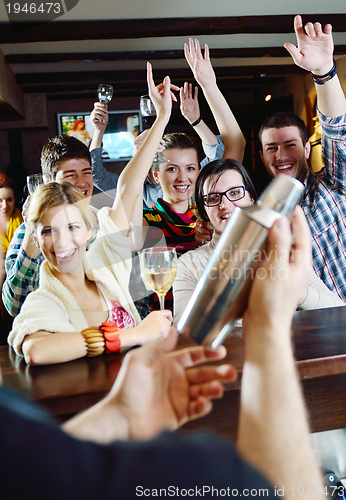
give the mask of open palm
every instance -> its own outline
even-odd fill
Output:
[[[210,400],[222,396],[223,392],[222,381],[233,381],[236,377],[236,371],[232,366],[228,365],[192,368],[201,363],[223,359],[226,351],[224,347],[214,352],[200,346],[169,352],[174,348],[177,338],[176,332],[172,329],[168,337],[155,343],[129,353],[126,357],[113,389],[109,395],[116,404],[117,410],[121,412],[128,423],[129,439],[151,439],[164,429],[174,430],[188,421],[202,416],[208,413],[212,407]]]
[[[307,23],[304,30],[301,16],[296,16],[294,22],[294,27],[297,39],[298,47],[290,43],[284,45],[297,65],[308,71],[322,73],[322,71],[327,72],[331,69],[333,62],[333,47],[332,29],[331,25],[327,24],[323,31],[320,23]]]

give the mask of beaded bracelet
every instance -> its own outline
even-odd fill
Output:
[[[116,321],[107,321],[100,324],[100,329],[103,335],[105,340],[106,352],[110,353],[111,352],[119,352],[121,349],[121,343],[118,331]]]
[[[202,119],[201,116],[197,119],[197,120],[190,124],[193,128],[194,127],[200,123]]]
[[[315,84],[322,85],[324,84],[333,78],[337,73],[337,66],[335,61],[333,58],[333,66],[330,71],[323,75],[316,75],[310,71],[310,75]]]
[[[102,355],[105,350],[105,339],[103,334],[98,327],[91,327],[83,330],[81,333],[83,336],[86,344],[87,350],[87,356],[92,357]]]

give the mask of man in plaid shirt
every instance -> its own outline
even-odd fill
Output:
[[[261,158],[269,173],[273,177],[280,173],[293,176],[302,181],[306,187],[305,195],[301,203],[312,234],[313,262],[314,271],[332,291],[336,292],[342,300],[346,301],[346,134],[346,99],[336,73],[336,66],[333,60],[333,50],[332,27],[326,24],[324,31],[319,23],[308,23],[303,27],[301,16],[296,16],[294,25],[298,43],[298,48],[289,43],[284,44],[297,65],[310,72],[316,88],[319,118],[322,129],[322,147],[324,167],[320,172],[314,173],[309,169],[307,161],[310,155],[311,147],[305,125],[297,116],[289,113],[278,113],[266,119],[259,132],[259,137],[262,147]]]

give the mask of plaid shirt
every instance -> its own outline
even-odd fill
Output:
[[[3,285],[2,292],[2,298],[5,308],[11,316],[16,316],[19,312],[22,305],[27,295],[38,288],[39,274],[39,268],[44,259],[41,253],[35,258],[28,256],[21,246],[25,235],[25,223],[22,223],[16,230],[10,243],[5,262],[6,278]]]
[[[324,167],[319,173],[309,172],[305,181],[306,187],[305,196],[301,203],[311,231],[312,239],[313,265],[315,273],[319,276],[329,289],[336,292],[342,300],[346,301],[346,171],[346,114],[336,118],[327,118],[319,112],[319,119],[322,129],[322,150]]]

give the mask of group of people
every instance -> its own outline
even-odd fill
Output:
[[[282,216],[269,231],[265,267],[273,271],[253,281],[242,324],[246,342],[237,448],[210,435],[183,437],[163,433],[211,411],[211,399],[222,396],[222,382],[235,380],[236,370],[230,366],[197,368],[201,362],[223,359],[225,348],[213,352],[201,346],[173,352],[177,339],[171,310],[144,312],[131,292],[131,281],[138,279],[133,264],[137,250],[161,241],[176,247],[180,256],[173,294],[174,323],[179,319],[235,207],[254,205],[258,196],[243,162],[245,139],[217,84],[206,44],[203,56],[198,40],[185,44],[185,57],[213,113],[220,135],[216,137],[199,116],[198,95],[187,82],[180,91],[181,111],[202,140],[207,159],[200,163],[195,143],[184,133],[163,134],[171,115],[174,86],[168,77],[155,87],[151,64],[147,65],[148,89],[158,115],[151,129],[135,139],[136,153],[118,177],[102,168],[102,137],[107,121],[107,107],[97,102],[90,118],[96,129],[89,149],[76,138],[62,135],[49,140],[41,155],[42,173],[51,180],[29,197],[23,208],[23,222],[17,229],[8,248],[5,264],[6,275],[2,293],[5,308],[15,317],[8,341],[29,365],[59,363],[137,346],[145,346],[128,353],[111,393],[97,405],[58,428],[43,413],[26,405],[5,389],[0,389],[0,439],[4,458],[0,472],[5,484],[18,472],[18,456],[23,464],[22,494],[43,496],[49,483],[49,497],[76,496],[91,497],[117,493],[120,499],[155,495],[170,485],[188,492],[208,486],[223,492],[266,489],[268,498],[277,496],[277,488],[283,489],[287,498],[294,497],[294,487],[301,486],[306,494],[322,497],[326,491],[310,445],[307,418],[295,368],[290,335],[291,320],[297,307],[312,308],[345,305],[346,183],[346,101],[334,64],[331,25],[322,28],[319,23],[303,25],[299,15],[294,24],[298,45],[285,44],[296,64],[310,72],[316,87],[325,168],[315,174],[307,167],[310,150],[305,124],[295,115],[280,112],[266,120],[260,129],[261,159],[272,177],[282,173],[298,178],[305,186],[305,195],[289,221]],[[89,206],[94,185],[115,195],[112,207],[96,210]],[[201,222],[191,213],[187,197],[193,189]],[[37,481],[32,469],[39,467],[47,483]],[[165,161],[152,163],[158,150]],[[2,229],[6,235],[11,224]],[[36,460],[31,459],[34,445]]]

